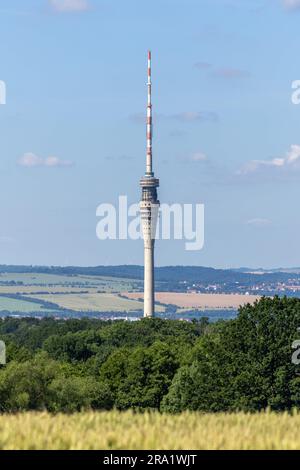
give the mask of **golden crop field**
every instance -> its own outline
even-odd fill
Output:
[[[79,311],[126,311],[126,312],[142,310],[144,305],[136,300],[122,298],[117,295],[109,293],[90,293],[86,294],[35,294],[30,296],[42,300],[52,302],[64,308]],[[164,307],[158,307],[156,311],[164,311]]]
[[[202,309],[235,309],[244,304],[248,303],[253,304],[260,297],[252,295],[230,294],[209,294],[187,293],[165,292],[156,292],[155,296],[155,300],[165,304],[172,304],[181,308]],[[127,293],[129,292],[121,294],[131,299],[143,298],[143,293]]]
[[[136,414],[130,411],[124,412],[110,411],[112,412],[84,412],[71,415],[51,415],[45,412],[3,415],[0,416],[0,450],[16,449],[23,450],[34,449],[60,450],[97,449],[122,449],[135,450],[140,449],[155,450],[180,450],[184,449],[201,450],[213,449],[220,450],[236,449],[243,450],[271,450],[275,449],[292,450],[300,449],[300,436],[297,431],[300,426],[300,413],[294,413],[290,415],[286,413],[279,414],[273,413],[249,414],[242,413],[232,414],[204,414],[188,412],[173,416],[165,414],[153,413]]]

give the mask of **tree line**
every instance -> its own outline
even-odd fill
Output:
[[[56,320],[49,318],[39,320],[31,318],[18,319],[8,318],[0,320],[0,337],[7,345],[7,365],[0,367],[0,412],[12,412],[23,410],[41,410],[71,412],[87,408],[98,409],[126,409],[147,410],[151,409],[174,413],[188,409],[209,412],[245,410],[254,411],[270,408],[278,411],[289,410],[300,405],[300,378],[297,374],[297,366],[292,363],[292,343],[297,337],[297,329],[300,325],[300,299],[277,298],[263,298],[252,306],[246,305],[240,308],[236,319],[210,324],[207,319],[190,322],[156,319],[144,319],[134,322],[85,319]]]

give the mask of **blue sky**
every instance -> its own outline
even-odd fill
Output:
[[[101,241],[96,238],[96,207],[103,202],[117,203],[119,194],[127,194],[130,202],[137,202],[140,196],[138,183],[145,167],[145,128],[139,116],[145,112],[147,49],[153,53],[154,160],[155,172],[161,181],[160,202],[205,203],[205,246],[200,252],[186,252],[183,241],[157,241],[156,264],[194,264],[220,267],[257,266],[300,266],[298,204],[300,193],[300,107],[291,103],[292,82],[300,78],[299,48],[300,0],[151,0],[2,0],[0,10],[0,77],[7,85],[7,104],[0,106],[0,197],[0,263],[17,264],[82,265],[143,263],[142,241]]]

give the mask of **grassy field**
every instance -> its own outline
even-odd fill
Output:
[[[69,284],[81,282],[84,284],[87,281],[78,276],[69,276],[48,274],[32,273],[2,273],[0,276],[0,282],[10,282],[12,281],[17,282],[21,282],[27,285],[34,285],[45,284],[43,285]]]
[[[85,288],[92,287],[108,292],[114,291],[119,292],[127,290],[136,290],[136,288],[141,286],[141,282],[137,280],[97,276],[84,276],[86,275],[75,276],[34,273],[0,273],[0,283],[11,282],[22,283],[26,286],[60,286],[64,288],[77,287],[79,286]],[[10,286],[16,289],[15,292],[19,292],[24,286],[11,286],[0,285],[2,293],[3,292],[11,293],[13,291],[7,290]]]
[[[64,294],[73,293],[79,293],[84,292],[95,293],[100,289],[95,287],[91,288],[92,287],[83,287],[61,286],[47,286],[49,285],[43,286],[38,285],[6,286],[0,286],[0,294],[19,294],[23,295],[36,294],[44,294],[48,293],[52,294],[59,293],[66,293]]]
[[[50,311],[42,306],[40,304],[24,300],[13,299],[11,298],[3,297],[2,298],[0,294],[0,312],[2,311],[17,312],[26,312],[24,313],[32,312],[36,312],[41,311],[46,312]]]
[[[17,449],[115,449],[127,449],[131,450],[144,449],[180,450],[185,449],[201,450],[208,449],[238,449],[245,450],[260,449],[278,449],[293,450],[300,449],[300,436],[297,431],[300,426],[300,413],[294,415],[269,413],[255,414],[202,414],[186,412],[180,415],[136,414],[129,411],[122,413],[114,411],[96,413],[90,412],[67,415],[60,414],[55,416],[45,413],[28,413],[13,415],[0,415],[0,450]]]
[[[209,294],[187,293],[165,292],[156,292],[155,296],[155,300],[164,304],[172,304],[184,309],[204,309],[202,310],[211,309],[236,309],[241,305],[248,303],[253,304],[260,297],[252,295],[226,294]],[[127,293],[129,292],[121,294],[131,299],[138,299],[143,298],[143,293]]]
[[[124,311],[129,312],[143,309],[143,303],[133,300],[125,299],[113,294],[107,293],[91,293],[87,294],[47,294],[43,295],[35,294],[32,297],[46,301],[52,302],[64,308],[79,311],[96,311],[100,312],[102,311],[106,312],[111,311]],[[156,307],[158,312],[164,311],[164,307]]]

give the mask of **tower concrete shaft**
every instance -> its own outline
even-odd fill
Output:
[[[147,111],[147,127],[146,131],[147,139],[146,168],[145,175],[141,178],[140,183],[142,190],[142,196],[140,204],[141,218],[144,242],[144,317],[153,317],[155,312],[154,303],[154,250],[157,221],[160,203],[157,198],[157,188],[159,185],[159,180],[155,178],[152,166],[152,103],[151,94],[152,90],[151,73],[151,53],[149,50],[148,55],[148,79],[147,86],[148,90]]]

